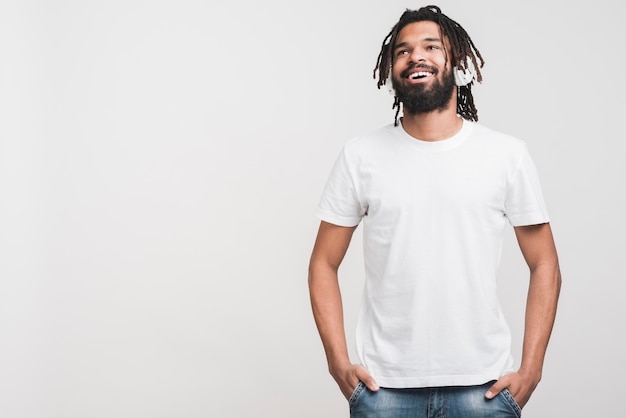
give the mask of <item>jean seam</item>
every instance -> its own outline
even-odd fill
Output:
[[[518,403],[517,403],[508,389],[504,389],[501,393],[507,402],[507,403],[513,410],[518,417],[521,417],[521,413],[522,413],[521,409]]]
[[[351,408],[355,404],[364,388],[364,384],[360,380],[349,399],[349,405]]]

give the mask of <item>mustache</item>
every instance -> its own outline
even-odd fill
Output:
[[[426,70],[433,73],[436,76],[438,72],[436,68],[425,64],[417,64],[413,63],[406,69],[402,71],[400,75],[403,79],[408,77],[410,72],[416,69],[419,69]]]

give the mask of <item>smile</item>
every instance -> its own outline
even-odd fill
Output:
[[[418,72],[414,72],[408,75],[408,78],[411,79],[415,80],[416,79],[420,79],[428,77],[433,75],[433,73],[432,72],[422,71],[416,71]]]
[[[403,78],[413,81],[421,80],[425,80],[436,75],[438,70],[436,68],[425,65],[413,65],[408,68],[402,71],[400,75]]]

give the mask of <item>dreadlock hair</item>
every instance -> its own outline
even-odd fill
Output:
[[[466,31],[456,22],[441,12],[440,7],[429,5],[416,10],[407,9],[401,16],[399,20],[391,30],[384,40],[373,73],[374,80],[378,74],[377,86],[379,90],[388,80],[393,62],[393,50],[399,33],[407,24],[423,21],[431,21],[439,25],[442,39],[447,38],[450,46],[450,51],[446,58],[450,57],[451,66],[464,70],[468,68],[467,59],[471,60],[476,72],[476,80],[481,83],[482,77],[480,70],[484,64],[483,58]],[[471,91],[473,81],[464,86],[457,86],[457,113],[466,120],[477,121],[478,116]],[[394,123],[397,127],[400,108],[400,100],[396,95],[391,109],[396,109]]]

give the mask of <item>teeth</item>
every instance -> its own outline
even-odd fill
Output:
[[[412,73],[410,76],[410,78],[415,79],[429,76],[432,73],[428,72],[415,72],[417,73]]]

